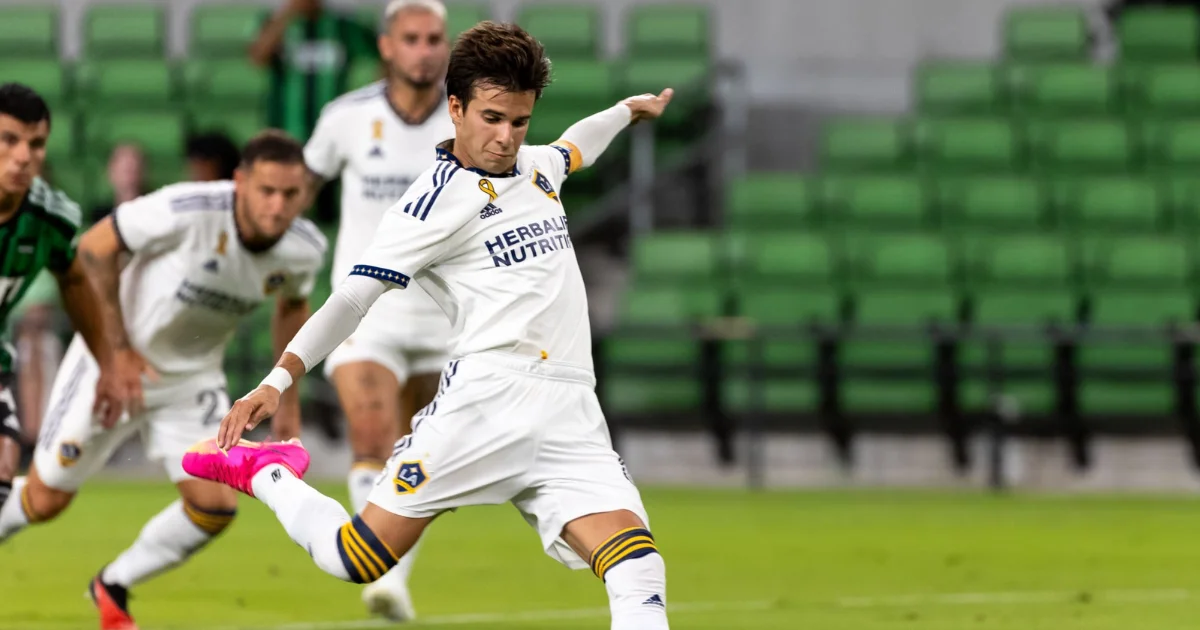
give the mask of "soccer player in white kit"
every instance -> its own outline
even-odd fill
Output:
[[[571,568],[590,567],[606,583],[614,630],[657,630],[667,628],[665,566],[650,531],[640,495],[614,451],[595,391],[586,293],[558,192],[569,174],[594,162],[617,134],[631,122],[659,117],[673,93],[635,97],[572,125],[553,146],[522,147],[535,102],[550,79],[542,45],[517,26],[483,22],[460,36],[453,49],[446,85],[457,135],[440,147],[438,160],[385,216],[375,240],[334,294],[299,332],[265,382],[233,406],[214,439],[197,445],[185,457],[184,468],[193,475],[222,481],[263,501],[320,568],[344,581],[371,582],[388,571],[438,515],[463,506],[512,502],[537,530],[547,553]],[[399,441],[364,510],[352,519],[339,504],[302,482],[310,458],[298,441],[257,444],[240,440],[242,433],[273,413],[282,392],[350,335],[378,298],[389,290],[409,287],[416,280],[452,316],[454,359],[444,368],[438,396],[415,419],[413,433]]]
[[[154,377],[144,384],[144,404],[108,428],[94,421],[91,411],[99,368],[78,334],[66,352],[53,386],[28,478],[17,481],[23,489],[21,508],[0,514],[0,541],[29,524],[47,522],[65,509],[88,478],[102,468],[117,447],[139,432],[150,458],[160,461],[182,497],[150,520],[132,546],[104,568],[89,586],[105,630],[135,630],[127,607],[127,589],[182,562],[231,524],[238,496],[226,486],[186,475],[180,461],[189,447],[213,431],[230,406],[222,364],[226,346],[241,321],[267,299],[276,300],[273,329],[278,353],[308,317],[307,298],[323,263],[327,243],[313,223],[299,217],[309,199],[302,145],[281,132],[267,131],[248,142],[234,181],[175,184],[124,204],[82,236],[78,252],[114,324],[105,334],[113,348],[131,348],[153,369]],[[299,433],[299,400],[295,392],[289,392],[274,420],[275,434],[289,438]],[[124,251],[133,255],[118,275],[118,259]]]
[[[379,48],[387,67],[387,79],[345,95],[326,106],[305,149],[306,162],[320,183],[341,177],[341,215],[332,268],[332,286],[336,288],[371,243],[385,213],[436,159],[436,144],[454,135],[442,82],[449,55],[445,24],[446,9],[438,0],[394,0],[386,6]],[[433,399],[442,367],[447,363],[450,323],[445,313],[423,290],[414,286],[409,291],[387,293],[376,303],[353,334],[324,360],[324,372],[334,385],[346,417],[353,462],[347,478],[350,501],[353,510],[361,512],[396,440],[411,431],[411,417]],[[415,546],[386,577],[367,586],[362,597],[370,610],[399,622],[416,617],[406,583],[416,554]]]

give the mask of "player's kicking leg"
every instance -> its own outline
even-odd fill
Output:
[[[359,583],[374,582],[386,574],[417,541],[432,518],[409,518],[390,513],[370,503],[361,514],[351,517],[339,502],[320,493],[301,480],[309,465],[309,455],[298,441],[257,443],[242,441],[224,453],[218,449],[215,440],[208,440],[195,447],[184,456],[183,466],[187,472],[198,477],[217,480],[260,500],[272,510],[292,540],[308,552],[316,565],[327,573],[344,581]]]

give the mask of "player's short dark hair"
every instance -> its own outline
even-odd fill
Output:
[[[240,167],[247,170],[259,161],[287,164],[305,164],[303,145],[285,132],[275,129],[268,129],[257,134],[246,144],[242,152]]]
[[[240,153],[236,145],[227,135],[217,132],[207,132],[190,136],[186,142],[185,157],[190,160],[202,160],[214,162],[217,166],[219,179],[231,179],[241,159]]]
[[[451,53],[446,80],[447,94],[458,98],[465,106],[469,101],[475,88],[483,86],[499,88],[507,92],[520,92],[535,91],[535,98],[540,98],[543,90],[550,82],[551,65],[542,44],[519,26],[484,21],[461,34],[456,41]]]
[[[10,82],[0,85],[0,114],[11,116],[24,124],[35,124],[45,120],[49,126],[51,119],[50,110],[44,99],[33,89],[23,84]]]

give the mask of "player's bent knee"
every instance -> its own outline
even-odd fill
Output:
[[[20,499],[27,518],[31,524],[47,522],[54,519],[69,507],[76,493],[72,491],[61,490],[48,486],[35,476],[31,475],[28,482],[22,490]]]
[[[237,514],[236,506],[203,507],[185,500],[183,504],[184,511],[188,519],[198,528],[213,538],[218,535],[231,525]]]
[[[356,583],[369,583],[379,579],[395,565],[399,558],[362,520],[360,516],[355,516],[351,521],[346,523],[339,529],[336,538],[337,563],[333,565],[333,557],[320,558],[315,552],[312,557],[322,569],[331,574]],[[332,565],[327,567],[325,562]]]

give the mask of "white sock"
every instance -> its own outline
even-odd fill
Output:
[[[0,542],[3,542],[29,524],[29,520],[23,506],[23,493],[26,483],[26,477],[18,477],[13,480],[12,491],[8,499],[0,509]]]
[[[367,504],[369,495],[372,490],[379,475],[384,465],[371,462],[354,462],[348,475],[348,488],[351,508],[355,514],[361,514]]]
[[[281,465],[273,464],[263,468],[252,478],[252,488],[256,497],[270,508],[293,541],[307,551],[319,568],[333,576],[346,581],[351,581],[350,575],[341,558],[338,546],[339,530],[352,519],[339,502],[320,493],[306,484]]]
[[[666,587],[665,564],[661,555],[656,552],[640,557],[626,560],[609,569],[605,575],[605,582],[610,602],[611,630],[665,630],[669,628],[666,611]]]
[[[190,518],[184,506],[184,502],[180,499],[172,503],[146,523],[134,543],[105,568],[102,577],[103,582],[129,588],[155,575],[179,565],[216,536],[206,531]],[[232,513],[224,521],[225,526],[232,520]],[[218,533],[222,528],[210,527]]]

